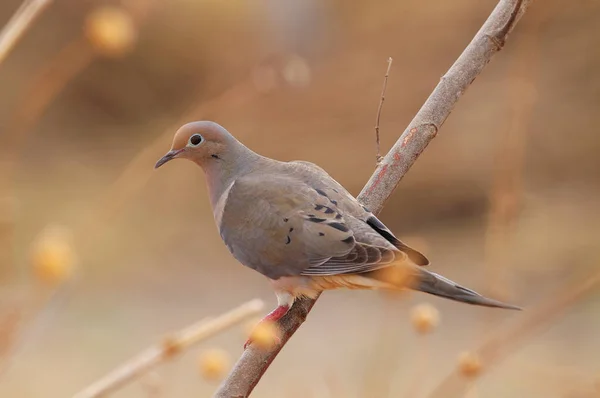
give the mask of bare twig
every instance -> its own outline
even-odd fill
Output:
[[[358,197],[360,201],[376,213],[380,211],[387,199],[424,149],[435,136],[441,126],[453,109],[457,101],[496,53],[501,50],[508,35],[529,4],[531,0],[501,0],[498,4],[481,29],[439,83],[397,142],[384,158]],[[302,299],[295,302],[291,309],[280,321],[280,326],[283,332],[281,342],[272,349],[265,351],[251,345],[246,349],[228,377],[216,392],[215,397],[222,398],[239,398],[249,396],[256,385],[284,345],[303,322],[317,300]]]
[[[566,310],[586,296],[600,289],[600,271],[567,286],[552,295],[536,308],[529,310],[529,316],[513,327],[498,333],[486,341],[475,351],[483,364],[483,370],[489,369],[492,365],[497,366],[506,356],[528,337],[541,330],[556,318],[564,314]],[[465,391],[469,386],[465,384],[461,375],[456,370],[444,379],[429,396],[429,398],[447,398],[464,396]]]
[[[5,26],[0,33],[0,64],[4,61],[10,52],[28,29],[33,23],[51,3],[53,0],[25,0]]]
[[[262,310],[264,304],[261,300],[255,299],[244,304],[214,319],[206,319],[198,322],[167,338],[160,343],[144,351],[103,378],[76,394],[73,398],[91,398],[103,396],[120,388],[161,363],[169,360],[189,347],[198,343],[256,314]]]
[[[376,144],[376,166],[380,163],[383,158],[380,153],[380,136],[379,132],[380,122],[380,118],[385,97],[386,87],[393,60],[390,56],[387,61],[388,65],[384,79],[380,100],[377,112],[376,120],[375,124]]]

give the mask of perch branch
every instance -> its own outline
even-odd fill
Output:
[[[458,100],[495,54],[501,50],[509,34],[530,3],[530,0],[501,0],[474,38],[441,80],[407,128],[379,165],[357,198],[375,213],[379,212],[400,181],[436,134],[453,109]],[[218,398],[241,398],[248,397],[279,352],[305,319],[315,303],[316,299],[302,299],[296,301],[290,310],[280,321],[279,325],[282,330],[281,342],[270,350],[262,350],[252,345],[245,350],[228,377],[222,384],[214,396]]]
[[[375,124],[376,144],[376,166],[380,163],[382,159],[380,152],[380,134],[379,130],[380,126],[380,119],[384,101],[385,101],[385,95],[387,84],[388,79],[393,61],[392,57],[388,57],[388,65],[384,79],[380,100],[377,112],[376,120]]]
[[[261,300],[255,299],[243,304],[236,308],[216,318],[202,320],[166,338],[160,343],[147,349],[98,381],[76,394],[72,398],[93,398],[105,396],[144,374],[161,363],[171,359],[187,348],[200,342],[256,314],[262,310],[264,304]]]

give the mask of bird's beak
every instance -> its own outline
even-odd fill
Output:
[[[182,149],[178,149],[180,150],[172,150],[168,152],[161,158],[156,163],[154,168],[156,169],[158,168],[169,161],[173,159],[180,153],[184,150]]]

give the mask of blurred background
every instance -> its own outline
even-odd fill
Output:
[[[155,172],[153,163],[169,149],[173,132],[184,122],[201,119],[216,120],[258,153],[282,160],[315,161],[356,195],[375,168],[374,124],[388,57],[394,58],[380,122],[382,153],[394,143],[439,80],[476,33],[497,2],[493,0],[368,1],[314,0],[122,0],[55,0],[45,6],[10,52],[0,56],[0,397],[69,397],[169,333],[208,316],[215,316],[255,297],[266,301],[265,313],[277,304],[271,288],[261,275],[236,263],[222,243],[214,225],[201,170],[188,162],[174,162]],[[380,217],[401,239],[425,252],[432,261],[431,269],[475,290],[528,308],[523,312],[499,311],[453,303],[419,293],[394,297],[375,292],[326,292],[305,323],[280,354],[254,392],[253,397],[426,397],[450,379],[454,389],[438,396],[482,397],[595,397],[600,395],[600,296],[597,292],[600,252],[600,138],[595,127],[600,123],[600,2],[592,0],[534,2],[506,45],[462,98],[440,132],[387,203]],[[219,334],[111,395],[115,397],[209,397],[219,384],[202,373],[199,357],[208,349],[224,349],[223,372],[241,353],[246,329],[242,325]],[[466,369],[464,351],[474,352],[489,339],[496,339],[495,351],[477,372]],[[430,304],[425,314],[433,329],[427,334],[415,329],[415,305]],[[4,26],[21,5],[21,0],[3,0],[0,4],[0,25]],[[523,333],[502,332],[521,327]]]

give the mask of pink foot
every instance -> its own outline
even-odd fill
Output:
[[[276,322],[280,319],[288,312],[290,307],[287,305],[280,305],[261,320],[260,323],[265,322]],[[244,344],[244,350],[253,342],[251,336]],[[276,335],[274,338],[279,339]]]

